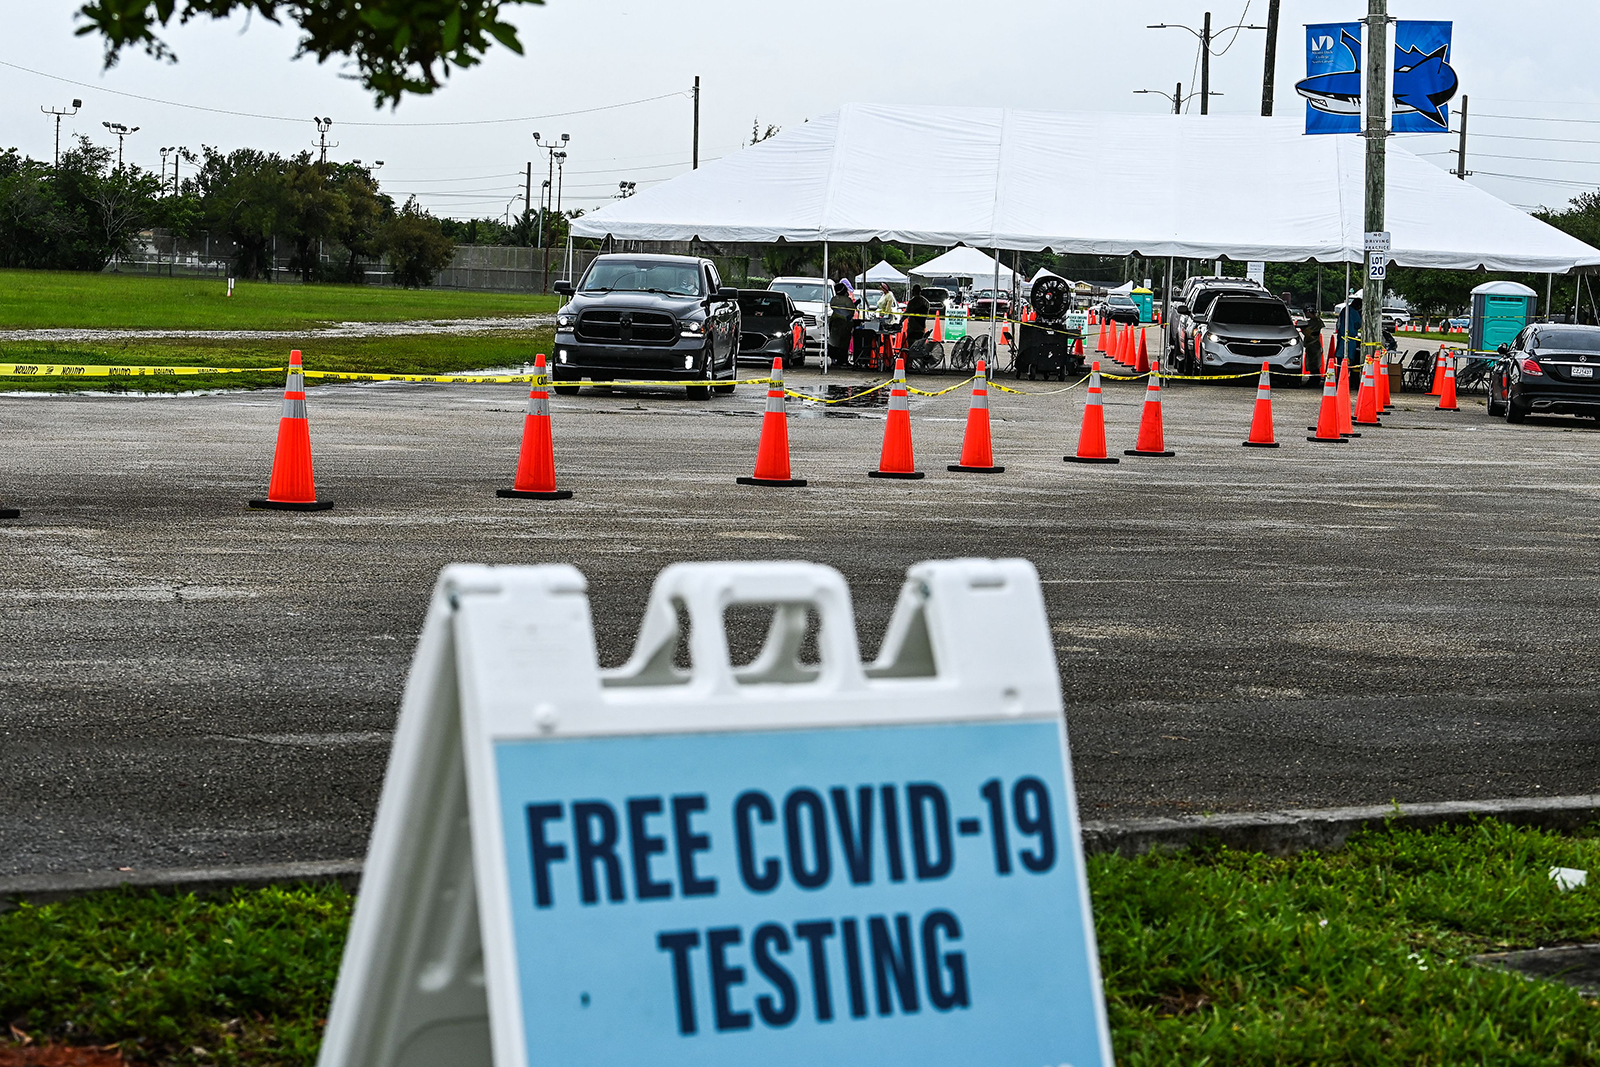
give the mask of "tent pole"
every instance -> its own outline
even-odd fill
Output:
[[[822,373],[827,376],[829,366],[831,323],[831,279],[829,273],[829,243],[824,239],[823,248],[824,305],[822,323],[823,327],[822,334],[823,341],[821,361]]]
[[[998,256],[998,248],[994,247],[992,251],[994,256],[994,284],[992,292],[991,308],[990,347],[991,359],[998,365],[998,353],[996,332],[998,316],[999,274],[1001,266]]]

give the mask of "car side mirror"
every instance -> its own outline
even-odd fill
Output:
[[[1497,348],[1497,353],[1502,356],[1506,356],[1510,354],[1511,350],[1509,344],[1505,343],[1501,343]]]
[[[557,281],[552,287],[554,292],[558,295],[569,297],[574,295],[574,287],[570,282],[564,281]]]
[[[723,287],[717,291],[716,299],[723,301],[733,301],[737,299],[738,293],[737,289],[729,287]]]

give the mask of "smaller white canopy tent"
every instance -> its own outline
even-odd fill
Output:
[[[864,284],[872,286],[885,282],[895,285],[906,283],[909,279],[907,275],[900,272],[885,260],[880,259],[878,263],[868,269],[864,277],[859,274],[852,283],[858,287]]]
[[[1040,268],[1033,277],[1029,279],[1027,284],[1030,286],[1043,278],[1048,277],[1057,278],[1068,283],[1069,285],[1073,284],[1071,280],[1045,268]]]
[[[993,288],[996,282],[996,270],[998,265],[998,284],[1001,289],[1010,289],[1013,284],[1013,273],[1011,269],[997,262],[991,255],[978,249],[966,246],[958,246],[928,262],[911,268],[910,275],[925,278],[967,278],[972,280],[974,288]]]
[[[1136,286],[1131,280],[1122,285],[1108,290],[1108,295],[1114,294],[1119,295],[1130,295]]]

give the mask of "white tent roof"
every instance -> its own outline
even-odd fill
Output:
[[[885,260],[880,259],[878,263],[868,269],[865,275],[865,284],[875,285],[881,282],[888,282],[892,284],[900,284],[909,280],[907,275],[900,272]],[[863,277],[859,274],[854,280],[854,285],[863,285]]]
[[[972,279],[975,287],[995,286],[997,262],[993,256],[975,248],[959,246],[925,263],[911,268],[910,275],[927,278],[951,277]],[[998,264],[1000,288],[1011,288],[1013,271],[1003,264]]]
[[[862,242],[876,238],[922,244],[1100,254],[1282,261],[1361,261],[1364,142],[1353,136],[1303,136],[1300,118],[1059,113],[1023,110],[851,104],[572,221],[574,236],[646,240]],[[1408,266],[1555,272],[1600,263],[1599,252],[1389,142],[1386,207],[1394,262]]]
[[[1072,284],[1071,280],[1045,268],[1041,267],[1028,282],[1029,285],[1038,282],[1041,278],[1048,277],[1054,277],[1066,282]]]

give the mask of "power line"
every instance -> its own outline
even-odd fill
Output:
[[[1561,179],[1541,178],[1523,175],[1478,170],[1473,173],[1482,176],[1492,176],[1510,180],[1515,180],[1547,185],[1588,189],[1600,187],[1600,182]]]
[[[1591,119],[1530,116],[1482,114],[1478,114],[1473,117],[1482,118],[1489,118],[1519,121],[1533,121],[1600,125],[1600,119]]]
[[[384,122],[340,121],[343,126],[393,128],[472,126],[525,122],[589,114],[633,106],[686,95],[685,89],[650,97],[558,113],[487,119],[426,122]],[[303,123],[306,118],[228,110],[162,99],[113,89],[51,74],[0,59],[0,65],[40,77],[122,97],[156,104],[215,114],[271,121]]]

